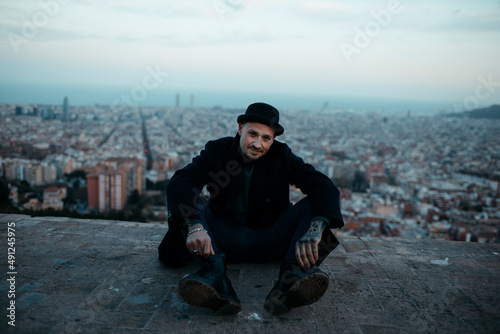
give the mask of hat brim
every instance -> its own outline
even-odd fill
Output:
[[[240,123],[255,122],[267,125],[271,127],[275,132],[275,135],[278,136],[284,133],[284,128],[278,123],[274,122],[270,122],[268,118],[257,116],[259,115],[241,115],[237,118],[237,122]]]

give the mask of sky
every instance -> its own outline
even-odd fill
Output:
[[[61,103],[66,94],[72,104],[93,104],[172,105],[178,92],[184,105],[193,94],[195,106],[221,105],[228,107],[244,107],[252,102],[264,100],[288,108],[392,108],[398,110],[443,110],[460,111],[500,103],[500,0],[391,0],[311,1],[283,0],[176,0],[112,1],[84,0],[0,0],[0,103]]]

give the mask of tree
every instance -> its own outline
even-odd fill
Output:
[[[352,187],[353,191],[364,192],[365,192],[369,185],[365,177],[363,172],[359,171],[356,171],[354,177],[354,179]]]
[[[74,189],[70,188],[67,188],[67,192],[66,197],[63,201],[64,202],[64,206],[67,208],[72,205],[76,204],[75,198],[74,195]]]
[[[5,182],[1,181],[0,182],[0,205],[10,206],[10,191],[9,187]]]
[[[20,191],[22,192],[26,192],[31,191],[31,185],[26,180],[22,180],[20,183]]]
[[[133,190],[128,199],[128,204],[133,205],[137,205],[139,206],[141,201],[141,197],[137,189]]]
[[[83,170],[75,170],[69,174],[67,174],[67,177],[71,179],[72,178],[79,178],[86,179],[86,172]]]

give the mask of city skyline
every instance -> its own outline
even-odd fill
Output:
[[[170,1],[148,1],[146,5],[126,0],[116,5],[89,0],[76,2],[57,0],[13,2],[1,1],[0,32],[5,37],[1,40],[0,103],[58,103],[67,95],[73,105],[80,105],[124,103],[123,95],[131,97],[133,105],[173,105],[176,93],[181,93],[181,103],[188,106],[190,94],[195,95],[195,106],[222,105],[226,107],[243,107],[257,100],[265,100],[281,108],[322,108],[325,104],[332,108],[361,108],[360,100],[366,108],[425,111],[444,109],[459,111],[500,103],[500,71],[497,60],[500,53],[500,1],[418,1],[287,1],[212,0],[181,3]]]
[[[342,211],[347,223],[344,232],[350,235],[376,235],[431,238],[485,242],[497,240],[500,221],[498,157],[500,139],[497,134],[498,120],[454,117],[421,117],[410,114],[405,117],[387,117],[374,113],[317,113],[290,110],[280,121],[286,131],[278,140],[287,144],[295,153],[334,181],[341,190]],[[9,197],[18,210],[37,210],[47,208],[80,214],[107,213],[120,209],[121,215],[111,219],[167,219],[165,204],[165,184],[177,170],[190,162],[203,148],[207,140],[236,134],[236,111],[231,109],[195,108],[191,110],[173,107],[143,107],[140,112],[131,108],[112,108],[102,105],[75,108],[68,123],[63,121],[62,106],[58,106],[57,115],[45,112],[45,107],[23,114],[22,107],[0,103],[0,130],[2,145],[0,152],[0,182],[11,184]],[[295,203],[304,196],[298,189],[291,187],[290,200]],[[145,210],[142,216],[136,215],[140,203]]]

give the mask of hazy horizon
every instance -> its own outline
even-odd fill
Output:
[[[217,106],[225,108],[245,109],[250,103],[260,101],[269,103],[280,109],[327,110],[346,110],[363,112],[376,111],[393,114],[398,113],[405,115],[409,111],[415,114],[436,114],[442,111],[450,111],[461,112],[451,102],[404,99],[388,99],[372,97],[342,96],[311,94],[294,94],[263,92],[220,91],[180,89],[176,91],[172,90],[161,90],[150,92],[144,101],[122,100],[122,95],[130,95],[130,88],[124,87],[90,87],[69,86],[59,87],[55,85],[49,86],[39,86],[35,89],[35,85],[16,85],[7,87],[0,85],[0,103],[17,104],[61,105],[64,97],[68,97],[70,106],[92,106],[97,104],[106,105],[117,104],[135,106],[175,106],[177,93],[179,97],[179,107],[191,107],[191,95],[193,99],[193,107],[209,108]],[[32,91],[29,95],[25,93],[25,87]],[[10,95],[7,100],[6,95]]]

